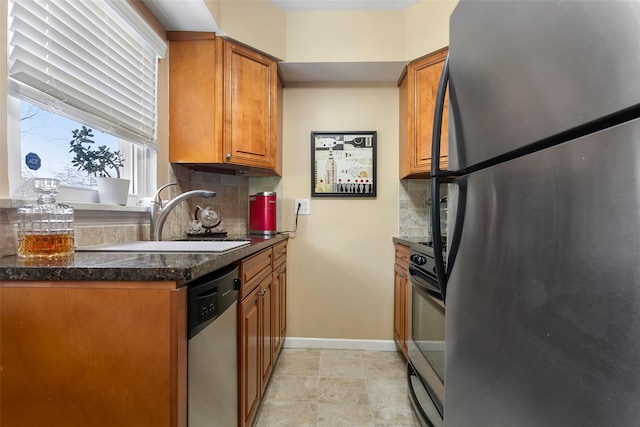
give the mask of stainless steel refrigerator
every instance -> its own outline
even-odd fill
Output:
[[[433,196],[443,183],[450,185],[447,270],[438,265],[439,280],[446,286],[446,357],[444,421],[446,427],[534,427],[640,426],[640,1],[460,1],[451,16],[449,57],[441,84],[440,97],[448,78],[449,114],[449,171],[440,171],[434,160]],[[433,224],[434,242],[438,241],[438,224]]]

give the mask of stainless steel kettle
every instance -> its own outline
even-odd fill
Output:
[[[201,223],[203,227],[209,229],[217,227],[222,221],[218,213],[212,207],[208,206],[203,208],[197,204],[194,214],[194,218]]]

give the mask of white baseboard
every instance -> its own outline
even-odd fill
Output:
[[[398,351],[394,340],[366,340],[344,339],[307,338],[299,337],[286,337],[282,348],[298,348],[321,349],[333,349],[356,350],[389,351]]]

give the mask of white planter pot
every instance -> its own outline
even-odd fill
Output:
[[[105,177],[103,178],[97,178],[98,191],[100,203],[115,204],[123,206],[127,204],[129,186],[130,184],[130,179],[113,178]]]

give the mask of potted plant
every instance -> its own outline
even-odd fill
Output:
[[[72,130],[73,138],[70,142],[70,152],[75,154],[72,163],[77,169],[86,171],[89,175],[97,178],[99,201],[102,203],[110,203],[122,205],[126,205],[130,180],[121,178],[121,170],[124,166],[125,159],[119,151],[112,151],[106,145],[98,146],[97,149],[93,149],[92,144],[94,144],[92,130],[83,125],[81,129]],[[109,170],[115,171],[116,177],[113,178]]]

